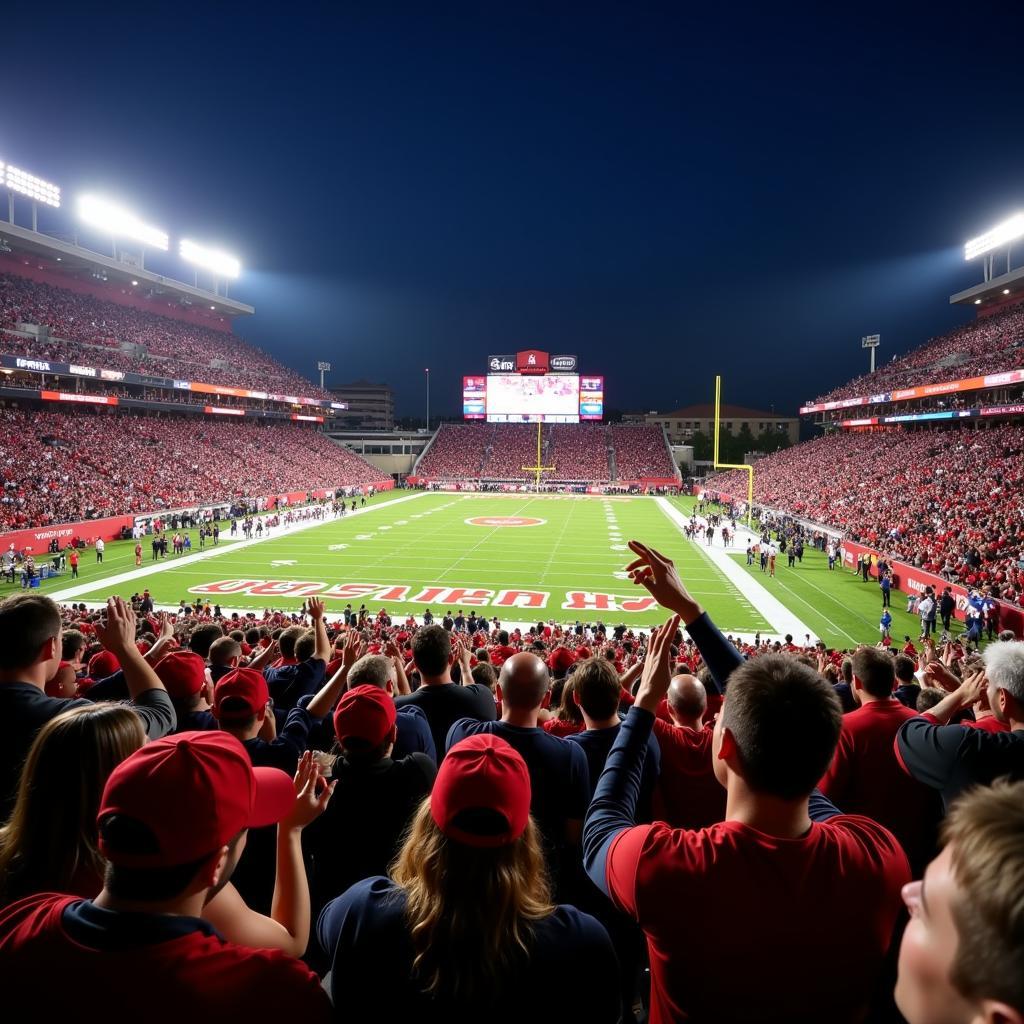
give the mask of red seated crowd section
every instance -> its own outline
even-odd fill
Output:
[[[648,425],[547,424],[542,428],[541,465],[552,469],[545,471],[544,479],[590,483],[629,482],[648,480],[670,481],[678,475],[660,427]],[[535,466],[537,457],[537,427],[529,424],[443,424],[417,468],[417,475],[428,480],[530,480],[536,474],[523,467]],[[617,469],[613,476],[610,455]]]
[[[994,585],[1004,600],[1019,601],[1024,590],[1024,517],[1021,513],[1021,496],[1024,491],[1024,426],[1005,423],[987,430],[936,429],[913,432],[834,433],[760,459],[754,465],[755,502],[845,531],[848,537],[884,554],[966,586]],[[710,476],[706,485],[711,491],[739,495],[746,494],[746,474],[736,471]]]
[[[330,399],[330,394],[265,353],[227,331],[188,322],[71,289],[7,273],[0,273],[0,352],[53,361],[77,363],[95,367],[265,391]],[[48,327],[49,337],[28,336],[12,333],[19,323]],[[140,346],[144,350],[122,349],[121,345]]]
[[[268,494],[374,483],[388,476],[313,428],[248,420],[210,420],[187,416],[148,417],[126,414],[8,409],[0,411],[0,467],[4,489],[0,502],[0,529],[8,530],[128,514],[145,514],[165,508],[179,508]]]
[[[920,385],[970,377],[1024,366],[1024,307],[1016,306],[1010,309],[973,322],[957,330],[931,339],[905,355],[880,366],[875,373],[861,376],[814,399],[815,403],[865,396]]]

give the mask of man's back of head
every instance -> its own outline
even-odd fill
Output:
[[[599,723],[608,722],[617,715],[621,693],[619,678],[613,664],[605,658],[593,657],[578,663],[571,677],[574,690],[574,697],[582,710],[591,721]]]
[[[446,678],[450,666],[451,650],[451,642],[449,633],[443,626],[431,625],[418,631],[413,639],[412,646],[413,659],[416,666],[424,680],[435,680]]]
[[[241,656],[242,652],[241,646],[234,638],[223,636],[214,640],[209,649],[209,663],[215,667],[225,667],[231,665],[233,661]]]
[[[386,656],[368,654],[357,660],[350,669],[347,678],[347,685],[349,689],[362,685],[370,685],[383,690],[390,684],[394,684],[394,666]]]
[[[205,659],[209,657],[210,649],[216,640],[223,636],[223,631],[221,626],[215,623],[208,623],[197,627],[192,633],[189,642],[189,649]]]
[[[12,595],[0,602],[0,637],[4,638],[0,646],[0,672],[10,673],[30,667],[42,656],[44,646],[61,635],[61,619],[58,607],[51,599],[43,595],[25,593]],[[60,657],[60,646],[55,644],[55,649],[49,657]]]
[[[764,655],[746,662],[731,674],[718,730],[728,730],[734,741],[744,782],[753,791],[791,801],[807,797],[828,768],[834,754],[841,728],[842,710],[834,690],[817,672],[785,655]]]
[[[295,648],[297,642],[307,630],[301,626],[292,626],[283,630],[278,638],[279,648],[283,658],[290,659],[295,657]]]
[[[512,709],[520,711],[532,711],[541,708],[550,686],[550,677],[546,666],[540,658],[530,652],[519,652],[504,662],[499,679],[503,703]]]
[[[686,673],[681,673],[672,678],[667,695],[668,706],[674,718],[687,724],[697,725],[703,717],[707,709],[707,698],[705,686],[696,676]]]
[[[864,646],[858,649],[854,654],[852,660],[855,692],[859,688],[872,697],[878,699],[886,698],[892,695],[895,678],[895,670],[892,657],[886,652],[873,647]]]

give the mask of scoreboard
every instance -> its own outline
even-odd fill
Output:
[[[491,356],[488,367],[509,371],[515,368],[518,372],[498,372],[463,377],[463,414],[465,420],[484,420],[497,423],[573,423],[602,420],[604,411],[604,376],[581,375],[569,372],[551,372],[549,366],[576,366],[575,357],[559,356],[549,359],[548,354],[531,351],[518,354],[515,360],[510,356]]]

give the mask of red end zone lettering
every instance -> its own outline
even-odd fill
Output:
[[[612,594],[585,592],[569,592],[561,606],[563,610],[624,612],[641,613],[657,607],[657,603],[653,597],[623,597]]]
[[[221,580],[189,588],[189,593],[200,594],[236,594],[249,592],[249,588],[264,582],[257,580]]]
[[[417,595],[408,599],[412,603],[447,605],[466,605],[477,606],[489,604],[494,591],[486,589],[450,588],[444,587],[427,587]]]
[[[468,525],[496,528],[501,527],[525,527],[543,525],[547,521],[539,518],[511,516],[483,516],[464,519],[464,522]]]
[[[494,605],[500,607],[541,608],[546,607],[550,592],[536,592],[513,590],[503,590],[498,592]]]

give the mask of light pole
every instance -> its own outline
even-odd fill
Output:
[[[322,391],[324,388],[324,374],[331,371],[332,367],[330,362],[320,361],[317,364],[317,368],[320,373],[320,387]]]
[[[426,430],[429,431],[430,413],[430,389],[429,385],[430,379],[429,375],[430,371],[429,368],[425,368],[426,396]]]
[[[862,337],[862,348],[866,348],[870,350],[870,373],[875,373],[875,349],[880,345],[880,335],[873,335]]]

